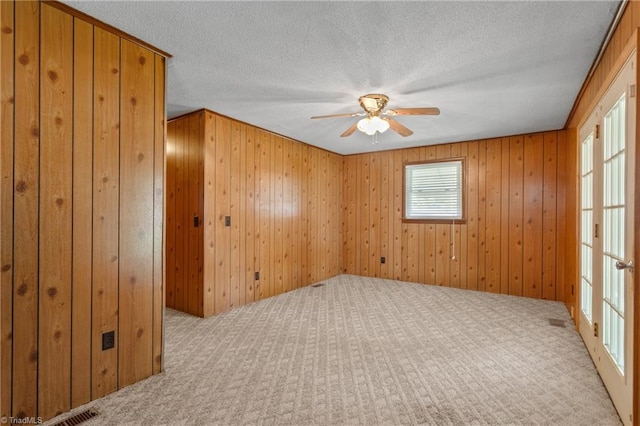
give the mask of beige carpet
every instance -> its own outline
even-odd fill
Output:
[[[621,423],[580,338],[562,303],[344,275],[325,281],[323,286],[304,288],[203,320],[170,310],[166,313],[166,372],[129,387],[80,408],[93,407],[101,413],[85,425],[233,425],[237,424],[286,425],[336,424],[341,425],[455,425],[478,424],[612,425]],[[567,327],[550,326],[549,319],[564,320]]]

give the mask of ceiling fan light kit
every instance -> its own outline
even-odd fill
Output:
[[[375,134],[376,132],[383,133],[390,128],[390,124],[385,120],[377,116],[370,117],[366,117],[359,120],[357,125],[357,129],[364,133],[371,136]]]
[[[407,137],[413,134],[412,131],[391,117],[399,115],[440,115],[439,109],[434,107],[424,108],[399,108],[383,111],[389,100],[388,96],[381,94],[370,94],[359,97],[359,102],[365,113],[357,113],[335,114],[310,117],[313,119],[362,116],[366,116],[357,122],[352,124],[346,131],[341,134],[341,137],[348,137],[357,130],[373,137],[377,133],[384,133],[389,128],[403,137]]]

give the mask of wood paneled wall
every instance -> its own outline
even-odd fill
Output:
[[[162,229],[164,154],[164,112],[165,59],[149,50],[69,13],[66,7],[34,1],[2,1],[1,6],[1,145],[1,289],[0,394],[1,416],[49,418],[160,371],[162,348]],[[115,331],[115,349],[102,350],[102,332]]]
[[[207,316],[317,282],[341,273],[342,239],[342,157],[205,110],[171,120],[168,124],[167,171],[167,275],[166,301],[167,306],[201,316]],[[200,218],[201,226],[194,227],[194,215]],[[225,216],[231,217],[231,226],[225,226]],[[256,271],[260,278],[255,280]]]
[[[558,170],[564,166],[559,161],[566,147],[566,132],[558,131],[494,139],[347,156],[345,160],[343,204],[344,208],[344,265],[346,273],[553,300],[565,300],[565,282],[558,278],[558,270],[566,251],[559,229],[566,219],[564,201],[557,198],[564,184]],[[465,156],[467,169],[466,195],[467,223],[438,224],[402,222],[403,164],[410,161],[451,158]]]

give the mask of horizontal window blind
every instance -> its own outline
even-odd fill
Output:
[[[436,219],[462,219],[462,195],[463,191],[462,184],[462,159],[453,161],[435,162],[405,165],[405,219],[423,220]]]

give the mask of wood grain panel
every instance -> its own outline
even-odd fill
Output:
[[[380,277],[380,238],[379,229],[381,216],[380,213],[380,200],[379,196],[381,183],[380,163],[381,154],[375,153],[370,156],[371,160],[369,166],[369,195],[370,211],[368,227],[369,227],[369,242],[370,246],[369,251],[369,275],[375,277]]]
[[[71,406],[76,407],[91,400],[91,375],[86,373],[91,371],[91,308],[92,278],[92,225],[93,175],[92,165],[93,153],[93,28],[90,24],[74,18],[73,103],[73,212],[72,303],[71,307],[72,311],[71,398]]]
[[[122,54],[120,133],[122,143],[120,151],[120,220],[119,235],[120,251],[119,274],[119,360],[118,367],[120,387],[134,383],[151,375],[153,370],[153,327],[154,273],[153,268],[154,220],[153,207],[154,203],[155,107],[154,82],[155,73],[153,53],[126,40],[122,40],[121,48]]]
[[[393,193],[394,214],[393,227],[393,242],[394,250],[393,261],[394,279],[399,280],[403,278],[403,266],[402,243],[404,228],[402,221],[403,204],[403,155],[402,151],[393,151],[393,174],[394,178]],[[349,194],[351,197],[356,194]]]
[[[256,181],[256,174],[257,166],[255,158],[256,151],[255,136],[255,129],[251,126],[244,125],[246,136],[245,142],[242,146],[245,150],[245,155],[243,155],[245,166],[246,186],[246,191],[240,193],[245,202],[245,228],[241,229],[245,238],[240,239],[246,244],[245,253],[246,262],[245,267],[244,281],[246,290],[245,295],[245,303],[250,303],[256,300],[255,295],[255,283],[254,274],[257,270],[258,264],[256,257],[257,240],[256,237]]]
[[[348,273],[363,275],[374,275],[373,259],[379,257],[373,244],[363,244],[364,238],[373,234],[361,224],[363,214],[370,216],[366,223],[382,227],[385,202],[389,206],[387,232],[382,231],[377,234],[375,245],[386,248],[393,260],[389,265],[390,276],[397,279],[508,294],[523,295],[524,264],[524,253],[538,253],[535,265],[526,272],[539,280],[545,266],[542,248],[549,249],[550,272],[555,264],[553,252],[558,253],[561,240],[543,237],[543,231],[553,234],[556,225],[551,218],[557,217],[560,206],[556,201],[557,186],[562,184],[553,170],[558,161],[555,147],[544,150],[543,144],[558,145],[551,140],[565,138],[565,132],[548,132],[544,134],[537,134],[392,151],[348,156],[344,158],[342,196],[344,225],[342,229],[344,265]],[[466,157],[467,173],[467,190],[466,194],[467,222],[459,224],[402,223],[401,217],[403,184],[402,179],[403,164],[407,161]],[[389,176],[389,189],[383,198],[384,189],[380,191],[383,174]],[[372,203],[367,211],[363,207],[373,196],[380,200],[378,210]],[[534,237],[533,229],[525,239],[524,229],[525,223],[537,230],[538,237]],[[363,185],[368,172],[369,186]],[[388,171],[383,173],[385,161],[388,165]],[[545,295],[539,293],[531,296],[540,298]],[[371,261],[364,267],[364,261],[367,257]],[[525,170],[532,174],[525,179]],[[551,219],[548,231],[545,225]],[[371,164],[381,164],[373,169]]]
[[[230,170],[230,146],[231,124],[229,120],[223,117],[215,117],[215,134],[216,156],[214,188],[215,188],[216,208],[215,216],[211,218],[215,227],[215,236],[217,248],[215,252],[215,283],[214,287],[215,295],[215,313],[227,312],[230,306],[230,285],[229,278],[230,270],[229,253],[230,235],[229,228],[225,226],[225,217],[229,215],[230,201],[228,182]],[[223,187],[215,182],[224,182]]]
[[[229,273],[230,299],[230,308],[241,305],[240,278],[240,261],[241,257],[240,248],[240,227],[241,219],[239,206],[240,200],[240,195],[239,191],[240,183],[240,174],[232,171],[239,171],[241,167],[240,160],[241,128],[241,124],[235,121],[231,123],[230,146],[230,164],[231,166],[229,180],[229,209],[228,213],[231,218],[231,225],[229,231],[230,244],[229,249],[229,264],[230,268]]]
[[[543,252],[542,248],[543,230],[543,197],[544,181],[543,172],[544,168],[543,153],[543,134],[527,135],[524,141],[524,211],[523,234],[524,241],[523,250],[523,295],[527,297],[542,298],[542,292]]]
[[[271,200],[273,200],[271,220],[271,230],[270,247],[272,250],[271,265],[271,294],[274,295],[283,293],[283,198],[283,138],[275,135],[272,139],[272,158],[273,172],[271,175]]]
[[[468,196],[466,200],[468,237],[467,244],[467,289],[478,290],[478,271],[479,231],[479,226],[478,222],[479,212],[479,202],[478,198],[479,188],[479,165],[478,154],[479,150],[478,141],[468,142],[467,171],[468,169],[467,188],[467,192]]]
[[[468,288],[468,270],[467,266],[468,258],[468,226],[460,224],[458,228],[460,235],[460,242],[458,250],[456,255],[459,259],[460,281],[460,288],[464,289]],[[463,158],[466,158],[468,154],[468,143],[459,143],[459,152],[456,154]],[[453,148],[452,146],[452,155],[456,155]],[[468,164],[467,167],[467,172],[468,170]],[[468,215],[468,210],[466,214]]]
[[[175,121],[167,124],[167,141],[166,148],[167,152],[166,161],[166,183],[167,187],[166,194],[166,244],[165,261],[166,269],[165,294],[166,306],[173,308],[177,305],[175,303],[176,281],[176,257],[178,252],[177,241],[177,156],[178,149],[176,133],[177,123]]]
[[[1,195],[0,224],[2,236],[0,250],[2,269],[0,344],[0,407],[3,418],[40,417],[44,420],[118,389],[118,373],[126,370],[118,359],[118,353],[128,355],[127,362],[138,362],[150,371],[152,363],[151,349],[144,360],[134,354],[139,345],[132,346],[120,340],[119,318],[127,309],[119,299],[121,271],[126,273],[128,264],[135,264],[136,270],[154,265],[152,248],[135,259],[126,252],[126,242],[119,239],[127,223],[119,198],[128,194],[121,188],[129,164],[120,157],[129,151],[120,150],[121,132],[133,146],[137,137],[126,135],[128,123],[119,116],[126,79],[121,73],[120,37],[75,16],[72,11],[55,3],[30,1],[0,3],[1,127],[0,153]],[[152,166],[142,177],[153,183],[155,104],[164,105],[164,91],[156,94],[154,63],[150,60],[151,73],[128,79],[133,91],[143,93],[148,102],[150,114],[137,114],[129,122],[136,129],[150,129],[148,160]],[[143,195],[138,184],[144,180],[137,174],[134,185],[125,186],[140,211],[153,215],[154,186],[150,184]],[[151,340],[153,299],[136,303],[136,312],[148,321],[147,338]],[[156,233],[149,218],[141,218],[150,229],[148,240],[162,242],[162,204],[160,200],[158,214],[160,229]],[[102,350],[102,332],[114,331],[116,339],[115,349]],[[156,145],[163,150],[164,136],[163,130]],[[135,44],[135,49],[142,49],[149,60],[154,55]],[[163,161],[159,161],[161,191]],[[150,274],[147,280],[150,291],[154,276]],[[130,238],[138,240],[141,235],[132,232]],[[162,303],[160,287],[156,304]],[[158,285],[162,285],[161,265]]]
[[[203,139],[200,131],[202,114],[193,114],[185,119],[185,149],[187,153],[186,172],[188,181],[186,185],[187,191],[184,198],[186,209],[186,233],[185,252],[186,258],[184,263],[187,268],[186,273],[185,289],[186,311],[198,315],[202,315],[202,284],[200,273],[202,262],[202,241],[200,233],[200,225],[196,226],[196,221],[200,221],[201,214],[200,209],[200,200],[203,189],[202,176],[200,172],[201,158],[203,154]]]
[[[188,167],[188,153],[186,141],[185,130],[187,123],[183,120],[178,120],[175,125],[175,151],[174,155],[175,185],[175,257],[172,273],[174,277],[174,304],[169,307],[184,311],[188,306],[185,302],[187,294],[186,290],[187,256],[185,248],[188,243],[188,211],[186,211],[186,207],[188,196],[188,179],[186,174]]]
[[[73,17],[46,5],[41,5],[40,88],[40,183],[39,214],[47,220],[40,220],[39,239],[39,308],[38,349],[39,360],[38,377],[38,413],[46,419],[71,409],[71,311],[72,277],[73,155],[72,151],[73,117]]]
[[[16,142],[13,149],[14,155],[14,175],[13,206],[14,210],[13,239],[14,252],[19,255],[14,258],[13,269],[13,329],[12,414],[17,417],[23,417],[37,412],[37,379],[38,365],[37,342],[38,310],[38,244],[39,166],[38,162],[40,129],[39,114],[39,23],[40,5],[38,1],[15,2],[15,61],[14,65],[15,91],[15,107],[14,136]]]
[[[403,279],[412,282],[418,282],[419,276],[419,265],[424,260],[420,259],[419,237],[421,226],[415,223],[410,223],[406,224],[403,224],[403,252],[402,259],[404,263],[403,268]],[[403,163],[419,161],[419,151],[414,148],[403,153]]]
[[[154,213],[153,226],[153,364],[153,375],[163,371],[163,350],[164,344],[163,340],[164,308],[165,304],[164,295],[165,269],[164,258],[165,244],[163,238],[165,231],[163,220],[166,214],[164,203],[165,197],[165,187],[164,183],[166,174],[165,157],[166,126],[165,95],[165,58],[155,54],[154,59],[154,127],[154,188],[153,209]]]
[[[217,211],[215,191],[216,159],[216,120],[214,115],[208,112],[204,112],[204,121],[204,184],[203,237],[204,250],[203,255],[203,316],[209,316],[214,314],[216,305],[215,276],[215,271],[216,267],[214,261],[216,257],[216,221],[215,219]],[[179,232],[177,228],[175,232]]]
[[[380,153],[379,158],[379,212],[379,245],[380,257],[385,257],[385,263],[380,265],[380,277],[388,279],[391,275],[392,268],[389,267],[390,255],[389,251],[390,243],[389,234],[392,221],[390,218],[393,206],[390,199],[389,194],[390,189],[389,185],[390,177],[390,155]]]
[[[251,240],[252,232],[246,232],[250,228],[247,224],[247,198],[249,194],[253,194],[253,190],[247,191],[247,181],[252,174],[251,165],[247,164],[247,145],[250,143],[247,139],[247,126],[244,124],[238,124],[238,135],[236,160],[237,164],[233,169],[238,170],[239,176],[232,174],[232,178],[237,182],[236,200],[233,208],[235,209],[237,218],[233,223],[234,227],[234,233],[237,232],[237,247],[238,253],[237,278],[239,287],[238,291],[239,299],[237,305],[238,307],[247,303],[247,292],[249,289],[246,282],[248,277],[247,268],[247,244]],[[234,145],[234,153],[236,149]]]
[[[271,135],[264,131],[259,131],[260,139],[260,169],[259,182],[260,188],[259,209],[260,213],[259,226],[260,250],[260,264],[259,271],[260,275],[259,284],[259,299],[263,299],[271,296],[270,289],[270,282],[271,254],[269,245],[270,241],[270,217],[271,213],[270,208],[270,182],[269,167],[271,163]]]
[[[485,248],[486,258],[486,283],[485,290],[489,292],[499,293],[501,286],[500,280],[501,268],[501,241],[500,237],[501,229],[501,201],[502,179],[502,143],[501,139],[487,140],[486,151],[486,201],[485,205],[486,217],[486,244]]]
[[[556,198],[557,182],[557,134],[554,132],[544,133],[544,145],[543,150],[544,156],[543,175],[544,179],[543,188],[543,231],[542,280],[542,299],[557,300],[556,289],[556,283],[558,278],[556,274],[557,242],[557,202]]]
[[[436,224],[435,227],[435,269],[435,284],[441,286],[450,286],[451,279],[450,274],[451,258],[452,254],[451,233],[451,224]],[[451,145],[444,144],[436,146],[436,159],[446,159],[451,157]]]
[[[523,235],[524,209],[523,205],[524,197],[524,176],[523,172],[524,168],[524,142],[522,136],[510,137],[510,161],[509,214],[509,294],[519,296],[523,294]]]
[[[292,144],[291,140],[283,140],[283,184],[282,191],[283,197],[282,212],[283,256],[282,254],[283,263],[282,278],[283,288],[283,292],[291,291],[293,289],[292,276],[292,242],[293,212],[292,210],[293,196],[292,174],[294,171]]]
[[[2,237],[0,241],[0,391],[0,417],[10,417],[12,402],[12,362],[13,266],[13,220],[14,125],[14,36],[15,32],[14,19],[14,2],[0,2],[0,72],[2,76],[0,80],[0,233]]]
[[[94,30],[94,104],[93,111],[94,121],[93,194],[93,250],[92,333],[92,399],[98,398],[116,390],[118,386],[117,368],[119,347],[103,351],[101,345],[103,332],[114,331],[118,342],[118,296],[119,242],[115,235],[119,235],[119,185],[120,137],[119,133],[120,77],[120,45],[118,37],[98,28]]]

